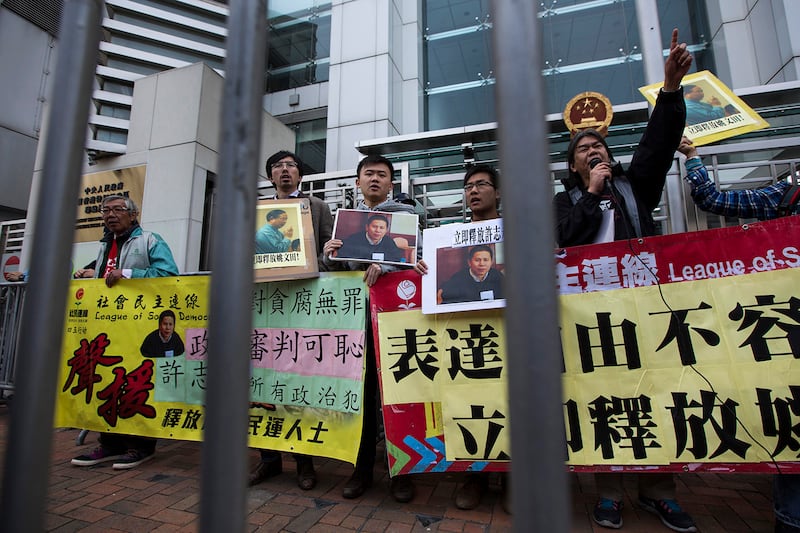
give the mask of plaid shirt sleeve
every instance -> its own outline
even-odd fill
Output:
[[[777,208],[786,190],[787,183],[783,182],[756,189],[735,189],[722,192],[716,190],[715,184],[709,179],[706,169],[698,156],[686,160],[687,175],[684,177],[691,187],[691,195],[695,203],[701,210],[720,215],[742,218],[755,218],[759,220],[773,219],[778,216]]]

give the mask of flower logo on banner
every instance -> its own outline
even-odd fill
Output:
[[[410,301],[415,295],[417,291],[416,284],[409,280],[403,280],[398,284],[396,292],[398,297],[405,300],[406,304],[400,304],[398,308],[405,309],[409,309],[416,306]]]

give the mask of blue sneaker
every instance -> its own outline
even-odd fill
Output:
[[[595,522],[602,527],[617,529],[621,528],[623,524],[621,513],[623,507],[622,502],[613,500],[606,498],[600,498],[597,502],[592,515]]]
[[[642,508],[659,516],[663,524],[672,530],[684,533],[692,533],[698,531],[690,515],[682,510],[679,504],[674,499],[663,499],[657,500],[639,496],[639,503]]]

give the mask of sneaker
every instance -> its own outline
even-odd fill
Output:
[[[129,450],[128,452],[115,462],[112,466],[112,468],[118,470],[131,469],[153,458],[154,454],[152,453],[147,453],[137,450]]]
[[[684,512],[676,501],[672,499],[651,499],[640,496],[639,503],[642,508],[659,516],[663,524],[672,530],[684,533],[689,533],[696,532],[697,530],[693,520],[688,513]]]
[[[600,498],[597,502],[592,515],[595,522],[602,527],[617,529],[621,528],[623,524],[621,513],[623,505],[621,501],[617,501],[606,498]]]
[[[115,454],[101,446],[97,446],[91,453],[78,456],[71,460],[71,464],[77,466],[91,466],[105,462],[114,461],[123,458],[126,454]]]

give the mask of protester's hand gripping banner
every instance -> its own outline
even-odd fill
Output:
[[[541,435],[565,441],[565,460],[574,470],[654,470],[775,471],[774,461],[785,471],[799,471],[800,428],[800,253],[796,237],[800,232],[800,216],[737,227],[571,248],[556,251],[556,283],[560,292],[562,353],[544,354],[531,347],[529,357],[560,357],[563,365],[565,435]],[[453,470],[507,470],[510,456],[504,321],[502,310],[426,315],[419,311],[420,276],[406,272],[383,276],[371,290],[371,309],[379,343],[379,364],[390,467],[393,474]]]
[[[206,354],[206,336],[209,313],[209,277],[175,277],[123,281],[108,289],[102,279],[75,280],[71,285],[59,373],[56,425],[100,431],[189,440],[202,440],[205,382],[209,370]],[[359,273],[326,274],[317,279],[256,284],[253,289],[253,326],[250,354],[226,354],[230,357],[251,358],[249,440],[251,446],[335,458],[354,463],[360,439],[364,364],[364,328],[366,317],[366,289]]]

